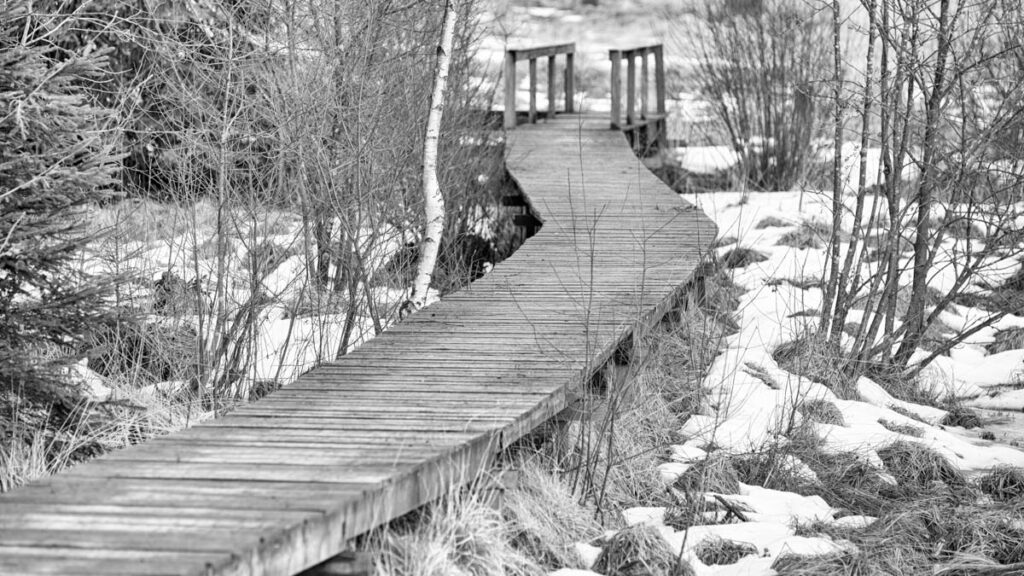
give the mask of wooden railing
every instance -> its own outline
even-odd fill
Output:
[[[504,127],[507,129],[516,127],[516,65],[518,61],[529,60],[530,95],[528,121],[535,124],[537,117],[537,59],[547,57],[547,85],[548,107],[546,118],[555,117],[557,104],[556,69],[556,56],[564,54],[565,58],[564,83],[565,103],[564,111],[570,113],[574,111],[573,95],[574,91],[574,65],[575,43],[523,49],[511,49],[506,51],[505,62],[505,96]]]
[[[663,46],[659,44],[623,50],[610,50],[609,55],[611,62],[611,127],[627,132],[635,146],[639,137],[637,133],[641,133],[645,141],[649,143],[656,140],[659,144],[664,144],[666,140],[665,120],[667,116],[665,102],[666,91],[665,80]],[[651,110],[650,95],[651,90],[649,64],[651,56],[654,60],[654,111]],[[622,63],[624,59],[626,63],[625,113],[623,117]],[[655,138],[650,138],[651,126],[656,131]],[[639,84],[637,77],[637,60],[639,60]],[[639,110],[637,110],[637,100],[639,96]]]

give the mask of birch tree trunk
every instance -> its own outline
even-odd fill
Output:
[[[445,207],[437,176],[438,145],[444,104],[444,100],[453,44],[455,23],[457,15],[454,4],[455,0],[446,0],[441,41],[438,47],[436,69],[423,153],[422,187],[425,204],[425,230],[420,246],[420,256],[410,298],[402,307],[403,313],[411,313],[425,306],[428,290],[433,276],[444,225]]]

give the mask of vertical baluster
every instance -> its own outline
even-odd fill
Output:
[[[648,65],[648,57],[647,50],[645,49],[640,52],[641,64],[640,100],[641,101],[640,118],[646,120],[648,113],[648,90],[649,86]]]
[[[654,50],[655,64],[656,109],[661,118],[658,123],[658,144],[661,150],[667,149],[667,127],[666,104],[666,92],[663,49],[663,45],[657,45]]]
[[[635,112],[636,106],[635,100],[636,94],[636,72],[635,53],[632,51],[626,51],[625,53],[627,60],[627,78],[626,101],[626,124],[632,126],[636,120]]]
[[[610,89],[611,103],[611,126],[614,130],[620,128],[622,122],[621,109],[622,105],[621,96],[622,85],[621,76],[621,67],[622,53],[618,50],[609,50],[609,56],[611,63],[611,85]]]
[[[571,51],[566,54],[566,63],[564,87],[565,91],[565,111],[572,114],[575,110],[574,101],[575,82],[574,61],[574,55],[575,45],[573,44]]]
[[[529,58],[529,106],[528,121],[535,124],[537,115],[537,104],[536,100],[537,86],[537,58]]]
[[[515,107],[516,103],[515,99],[516,95],[516,58],[515,51],[509,50],[505,56],[505,95],[504,128],[509,129],[516,127],[516,111]]]
[[[547,119],[554,119],[556,112],[556,55],[548,56],[547,63],[547,90],[548,106]]]

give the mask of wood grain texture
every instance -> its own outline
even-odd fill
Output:
[[[621,133],[607,129],[607,117],[561,115],[508,133],[506,165],[543,227],[512,256],[465,290],[449,295],[336,362],[318,368],[283,389],[216,420],[81,464],[65,473],[0,495],[0,574],[290,574],[316,564],[343,550],[349,539],[428,502],[479,474],[498,452],[565,409],[579,388],[639,323],[655,322],[679,297],[717,231],[712,222],[644,169]]]

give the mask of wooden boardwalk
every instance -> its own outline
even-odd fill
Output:
[[[650,322],[664,312],[692,275],[716,231],[713,223],[644,169],[620,132],[608,130],[608,119],[571,115],[510,131],[507,164],[544,227],[487,276],[395,326],[340,361],[318,368],[284,389],[221,418],[89,461],[53,478],[0,495],[0,574],[292,574],[341,552],[347,540],[427,502],[480,471],[495,454],[565,408],[572,391],[600,365],[638,322]]]

